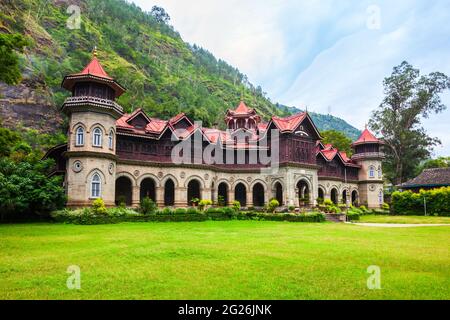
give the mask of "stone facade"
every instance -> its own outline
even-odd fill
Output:
[[[166,121],[148,117],[143,110],[138,109],[133,114],[124,114],[121,107],[113,100],[124,92],[123,88],[106,74],[96,58],[80,73],[65,77],[63,87],[71,91],[73,96],[67,99],[61,110],[69,116],[68,144],[54,148],[46,155],[57,160],[57,173],[64,174],[69,207],[81,207],[90,205],[93,199],[102,198],[108,207],[123,202],[136,208],[144,197],[150,197],[161,207],[186,207],[192,204],[192,199],[205,199],[229,205],[238,200],[243,207],[262,207],[275,197],[283,207],[299,207],[316,205],[318,198],[329,199],[336,203],[363,204],[375,208],[383,203],[382,193],[383,187],[380,147],[382,143],[366,130],[354,145],[355,155],[351,158],[330,145],[322,145],[320,134],[308,114],[304,113],[285,118],[273,117],[270,122],[264,123],[255,111],[241,102],[237,109],[228,111],[225,118],[228,131],[199,127],[183,114]],[[190,143],[195,134],[201,136],[200,149],[193,143],[193,149],[182,153],[193,162],[178,164],[173,160],[174,150],[182,143]],[[232,163],[209,163],[204,158],[205,153],[211,146],[215,155],[228,152],[236,156]],[[275,169],[261,162],[251,162],[256,150],[262,150],[277,160]],[[243,155],[241,163],[238,155]]]

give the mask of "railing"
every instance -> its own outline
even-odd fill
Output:
[[[385,157],[385,153],[381,152],[367,152],[365,153],[361,153],[355,154],[352,156],[352,160],[357,160],[365,158],[383,158]]]
[[[89,103],[107,106],[113,108],[117,109],[123,112],[123,108],[118,104],[114,101],[107,99],[91,96],[77,96],[75,97],[70,97],[66,99],[64,104],[82,104]]]

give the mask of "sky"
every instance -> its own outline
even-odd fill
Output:
[[[383,98],[383,79],[391,74],[393,68],[406,60],[425,74],[437,71],[443,72],[450,76],[450,0],[389,0],[385,1],[347,0],[185,0],[132,0],[145,11],[150,11],[153,5],[163,6],[171,17],[171,23],[185,41],[202,46],[219,58],[240,69],[254,85],[260,85],[272,101],[325,114],[329,113],[341,118],[362,130],[370,117],[371,112],[379,106]],[[450,109],[424,120],[424,127],[431,136],[440,138],[442,146],[436,147],[433,156],[450,156]],[[450,108],[450,93],[441,95],[445,104]]]

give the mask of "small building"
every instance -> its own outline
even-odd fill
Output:
[[[420,175],[415,178],[408,181],[398,186],[402,191],[410,190],[414,192],[418,192],[422,189],[427,190],[444,187],[450,186],[450,168],[436,168],[432,169],[427,169],[423,171]]]

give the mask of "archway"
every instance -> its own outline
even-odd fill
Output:
[[[358,206],[358,193],[355,189],[352,193],[352,205],[356,206],[357,204]]]
[[[174,182],[170,179],[168,179],[165,184],[164,187],[164,205],[167,206],[173,206],[175,202],[175,187]]]
[[[284,203],[283,198],[283,188],[281,184],[282,183],[277,182],[275,185],[275,199],[279,202],[280,206],[283,206]]]
[[[345,188],[345,190],[343,190],[342,195],[342,202],[345,204],[347,204],[348,196],[348,192]]]
[[[319,187],[318,190],[318,198],[319,198],[323,201],[325,198],[325,192],[323,188]]]
[[[228,203],[228,187],[226,183],[220,183],[218,189],[218,205],[221,206],[226,206]]]
[[[247,207],[246,194],[247,193],[245,185],[241,183],[239,183],[235,188],[235,200],[240,202],[238,203],[240,203],[242,207]]]
[[[189,206],[192,206],[193,204],[193,199],[199,199],[201,198],[200,191],[200,183],[196,180],[191,180],[188,185],[187,196],[187,201]]]
[[[115,193],[115,201],[116,205],[123,203],[127,206],[131,206],[132,204],[132,182],[128,177],[122,176],[124,177],[120,177],[116,180],[115,187],[116,192]]]
[[[253,187],[253,191],[252,189],[253,195],[253,205],[256,207],[264,207],[265,203],[264,188],[262,184],[260,183],[256,183]]]
[[[334,204],[338,204],[338,193],[337,189],[333,188],[331,191],[331,200]]]
[[[308,183],[304,180],[300,180],[297,184],[296,186],[298,190],[299,204],[302,205],[308,205],[311,203],[310,194],[310,189]]]
[[[151,178],[146,178],[141,182],[140,187],[140,200],[141,200],[147,197],[156,202],[156,186],[155,181]]]

